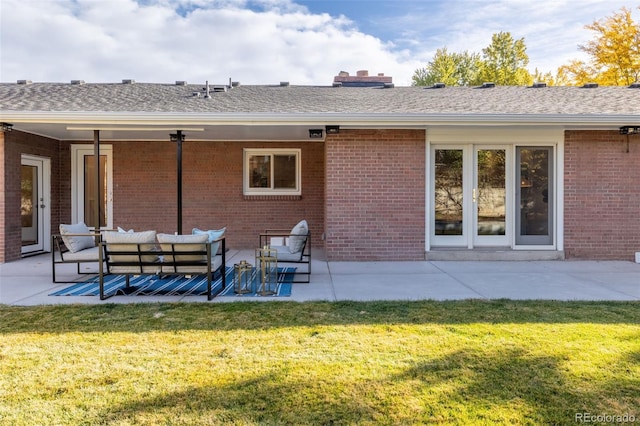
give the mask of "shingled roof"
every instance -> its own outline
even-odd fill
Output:
[[[128,82],[107,84],[61,83],[0,83],[0,121],[12,124],[14,129],[60,140],[90,140],[94,130],[101,130],[101,138],[108,140],[164,140],[171,130],[189,130],[189,140],[307,140],[310,136],[309,130],[335,124],[344,128],[374,129],[399,128],[427,129],[432,126],[551,126],[564,129],[614,129],[627,125],[640,125],[640,87],[522,87],[510,86],[466,87],[394,87],[392,83],[376,87],[298,86],[283,83],[275,85],[241,85],[233,84],[208,87],[204,84],[153,84]]]
[[[204,96],[204,84],[192,85],[138,83],[134,84],[73,84],[51,83],[18,84],[1,83],[0,88],[0,111],[44,112],[116,112],[233,114],[254,113],[313,114],[317,113],[418,115],[457,114],[575,115],[612,116],[640,116],[640,88],[634,87],[521,87],[515,86],[426,88],[422,87],[364,88],[320,86],[269,85],[257,86],[211,86],[210,99]]]

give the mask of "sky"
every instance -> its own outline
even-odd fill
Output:
[[[246,84],[277,84],[286,81],[294,85],[331,85],[334,76],[344,70],[353,75],[359,70],[368,70],[370,75],[385,73],[397,86],[408,86],[416,69],[426,66],[438,49],[446,47],[449,52],[480,52],[491,43],[491,35],[502,31],[510,32],[514,39],[524,38],[529,58],[529,71],[552,72],[572,59],[586,59],[578,46],[594,38],[595,33],[583,27],[625,8],[631,9],[635,22],[640,21],[640,12],[637,1],[622,0],[383,0],[5,0],[0,0],[0,81],[68,82],[72,80],[83,80],[88,83],[106,83],[132,79],[138,82],[169,83],[176,82],[224,84],[231,80]]]

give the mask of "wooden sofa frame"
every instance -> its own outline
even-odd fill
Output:
[[[286,230],[270,229],[260,234],[259,241],[259,247],[270,246],[278,251],[278,256],[277,261],[278,265],[283,264],[293,264],[306,265],[303,271],[298,271],[294,272],[294,278],[293,283],[309,283],[311,274],[311,233],[303,234],[291,234],[291,230]],[[292,237],[305,237],[301,252],[292,254],[284,244],[285,239]],[[271,240],[271,238],[283,238],[283,246],[271,246]],[[295,280],[295,274],[305,277],[301,280]]]
[[[218,294],[226,288],[226,255],[225,238],[224,236],[213,242],[201,243],[163,243],[162,246],[171,246],[170,250],[145,249],[150,243],[113,243],[99,242],[99,277],[100,299],[104,300],[114,295],[106,295],[104,291],[104,276],[114,274],[126,276],[126,282],[125,293],[134,289],[130,285],[130,275],[158,275],[162,276],[177,275],[207,275],[207,299],[211,300]],[[220,248],[222,260],[221,265],[216,269],[212,269],[212,260],[217,254],[212,252],[212,245],[220,242]],[[218,270],[222,278],[222,288],[213,294],[212,290],[212,279]],[[136,272],[117,272],[117,267],[131,268]],[[177,260],[175,259],[193,256],[203,260]],[[203,249],[183,249],[187,246],[193,248],[194,245],[202,245]],[[118,245],[118,250],[110,251],[109,245]],[[130,260],[117,260],[123,256]],[[164,257],[161,262],[158,256]],[[157,259],[152,261],[147,259],[151,258]]]

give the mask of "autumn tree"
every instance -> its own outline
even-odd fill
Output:
[[[594,38],[578,48],[589,55],[589,61],[572,60],[569,64],[561,66],[558,71],[567,77],[569,84],[582,85],[588,82],[595,82],[602,85],[628,85],[640,79],[640,24],[633,22],[631,11],[624,7],[618,12],[584,27],[597,33]]]
[[[550,86],[559,85],[563,75],[556,74],[555,78],[550,71],[545,73],[539,71],[537,67],[531,76],[534,82],[543,82]]]

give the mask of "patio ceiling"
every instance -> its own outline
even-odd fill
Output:
[[[324,126],[304,125],[277,126],[257,125],[169,125],[125,125],[46,123],[17,123],[13,122],[13,129],[52,138],[57,140],[78,141],[93,141],[93,130],[100,130],[100,141],[169,141],[169,133],[174,133],[178,130],[182,130],[188,141],[200,140],[205,141],[317,141],[317,139],[309,139],[309,128],[324,128]]]

